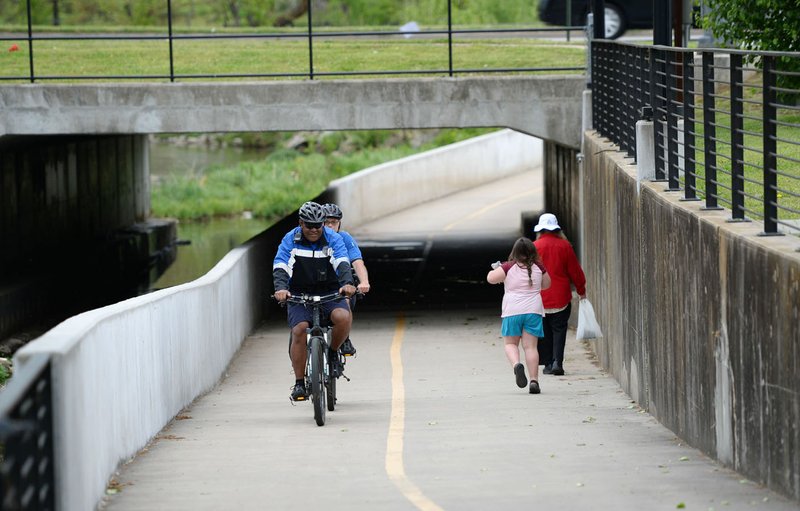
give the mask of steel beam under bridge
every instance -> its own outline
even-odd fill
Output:
[[[580,146],[581,94],[585,86],[584,76],[525,76],[506,77],[436,78],[253,82],[42,85],[13,85],[0,87],[0,135],[177,133],[200,132],[297,131],[490,127],[505,127],[572,147]]]

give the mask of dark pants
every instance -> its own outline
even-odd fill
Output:
[[[569,317],[571,312],[571,302],[565,309],[557,313],[551,314],[546,314],[543,321],[544,338],[540,339],[538,346],[540,361],[540,365],[551,365],[555,361],[559,366],[563,367],[563,363],[565,348]]]

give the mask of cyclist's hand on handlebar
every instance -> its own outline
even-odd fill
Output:
[[[356,290],[355,286],[354,286],[350,284],[346,284],[340,288],[339,293],[348,297],[351,297],[354,293],[355,295]]]
[[[279,302],[285,302],[290,296],[291,298],[291,293],[287,290],[278,290],[273,295],[275,299]]]
[[[370,288],[370,286],[369,282],[360,282],[357,287],[357,291],[361,294],[365,294],[369,292]]]

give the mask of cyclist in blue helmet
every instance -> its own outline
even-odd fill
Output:
[[[331,203],[323,205],[326,213],[325,225],[334,230],[341,235],[347,248],[349,258],[356,275],[356,283],[358,291],[365,294],[369,292],[370,286],[367,269],[363,260],[362,254],[354,238],[347,231],[341,231],[341,221],[343,214],[338,205]],[[349,337],[348,337],[341,346],[340,350],[343,355],[348,356],[355,356],[356,350]],[[351,310],[355,303],[355,298],[350,298]]]
[[[356,292],[350,263],[343,238],[334,230],[324,226],[326,214],[322,206],[314,202],[305,202],[299,210],[299,226],[286,233],[279,246],[273,264],[274,297],[281,303],[294,294],[329,294],[338,291],[343,295],[342,300],[327,303],[323,305],[323,312],[330,320],[333,327],[331,347],[336,351],[348,337],[352,319],[349,305],[344,296],[350,297]],[[301,401],[307,399],[304,377],[307,356],[306,331],[311,322],[311,309],[299,304],[288,303],[287,308],[288,323],[291,329],[292,341],[290,347],[290,356],[296,380],[291,393],[292,400]]]

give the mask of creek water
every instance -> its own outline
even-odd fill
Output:
[[[180,222],[177,226],[177,238],[190,244],[178,244],[176,260],[170,266],[151,286],[152,291],[177,285],[194,280],[207,272],[231,250],[267,228],[269,224],[262,219],[251,219],[240,217],[213,219],[201,222]],[[192,146],[179,146],[162,143],[150,143],[150,159],[151,179],[156,179],[175,174],[199,174],[214,166],[232,166],[239,162],[263,159],[267,154],[267,150],[245,149],[225,147],[214,149]]]

